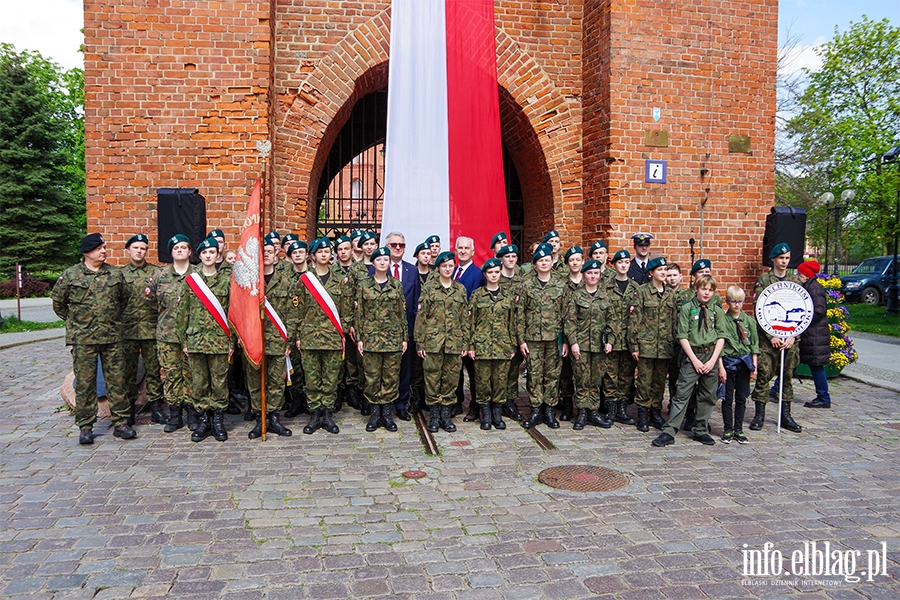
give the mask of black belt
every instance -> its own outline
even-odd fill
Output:
[[[695,355],[704,353],[711,352],[714,350],[715,346],[714,344],[712,345],[704,346],[693,348]]]

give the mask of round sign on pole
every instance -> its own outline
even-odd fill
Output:
[[[793,282],[786,281],[774,283],[765,288],[760,294],[756,302],[755,317],[760,326],[765,332],[774,337],[785,338],[798,336],[807,329],[812,319],[814,308],[812,298],[803,286]]]

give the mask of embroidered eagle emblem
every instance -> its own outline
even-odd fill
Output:
[[[249,238],[244,247],[238,248],[238,255],[233,267],[233,271],[234,279],[242,289],[250,289],[250,296],[257,296],[259,292],[258,287],[260,279],[259,257],[260,253],[259,240],[255,237]]]

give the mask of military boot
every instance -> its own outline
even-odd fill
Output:
[[[661,417],[661,409],[651,409],[650,414],[650,418],[649,425],[661,431],[666,421]]]
[[[464,418],[464,422],[472,422],[480,420],[480,413],[482,407],[473,400],[470,400],[469,405],[468,411]]]
[[[515,399],[508,399],[503,406],[502,410],[504,415],[509,418],[518,421],[522,421],[523,417],[519,411]]]
[[[129,414],[127,418],[127,424],[130,426],[134,426],[136,422],[136,400],[132,399],[129,403]]]
[[[198,414],[196,427],[191,435],[191,441],[196,442],[201,442],[212,433],[209,411],[200,411]]]
[[[750,431],[751,430],[757,431],[763,429],[765,418],[765,410],[766,406],[765,402],[755,402],[755,414],[749,426]]]
[[[573,414],[573,398],[570,396],[563,396],[560,401],[559,406],[561,410],[560,414],[559,419],[563,421],[571,421]]]
[[[84,445],[90,445],[94,443],[94,436],[91,427],[87,427],[80,430],[79,440],[79,444]]]
[[[556,429],[560,427],[560,425],[556,417],[555,411],[555,407],[548,404],[544,404],[544,419],[548,427],[552,429]]]
[[[539,424],[544,422],[544,406],[543,404],[536,407],[532,406],[532,411],[529,417],[522,424],[524,428],[528,429],[533,427]]]
[[[162,400],[157,400],[150,402],[151,416],[151,422],[162,424],[167,423],[167,416],[166,416]]]
[[[650,420],[649,409],[640,407],[638,409],[638,417],[636,423],[636,429],[641,432],[649,432],[649,422]]]
[[[248,432],[248,439],[256,439],[261,437],[262,433],[262,421],[261,416],[258,412],[255,418],[256,422],[254,427]]]
[[[457,429],[455,425],[452,421],[452,407],[445,405],[441,407],[441,411],[440,422],[441,426],[446,432],[451,433],[455,432]]]
[[[167,422],[164,428],[164,432],[169,433],[176,431],[184,426],[182,415],[183,409],[183,405],[178,405],[176,406],[170,406],[169,416],[168,417]]]
[[[225,410],[226,414],[237,415],[243,413],[242,403],[238,397],[238,390],[232,389],[229,393],[227,408]]]
[[[348,405],[355,410],[359,411],[362,407],[358,390],[355,386],[349,386],[346,390],[346,400]]]
[[[607,418],[606,414],[600,413],[596,410],[590,408],[587,412],[587,424],[606,429],[611,428],[613,424],[613,419]]]
[[[338,425],[334,422],[333,417],[333,410],[328,408],[324,408],[322,412],[321,424],[324,429],[330,433],[335,434],[339,433],[339,429]]]
[[[432,433],[438,432],[440,428],[440,405],[434,404],[429,406],[429,422],[427,426],[428,431]]]
[[[285,418],[293,418],[297,416],[301,413],[300,400],[300,390],[294,390],[292,385],[288,390],[287,394],[286,409],[284,414]]]
[[[791,415],[791,402],[782,401],[781,418],[781,426],[789,431],[796,433],[802,432],[802,427],[794,421]]]
[[[502,418],[502,405],[499,403],[493,403],[490,405],[491,413],[491,422],[494,428],[501,430],[506,429],[506,425]]]
[[[309,421],[303,429],[303,433],[310,435],[320,428],[322,424],[321,421],[321,411],[317,409],[317,410],[312,411]]]
[[[375,432],[381,425],[381,405],[369,404],[370,418],[365,428],[367,432]]]
[[[227,440],[228,435],[224,425],[224,410],[217,410],[213,412],[211,423],[213,436],[216,440],[221,442]]]
[[[360,392],[361,402],[361,407],[360,411],[362,416],[372,416],[372,407],[367,400],[362,392]]]
[[[479,405],[480,413],[480,429],[487,431],[491,429],[491,416],[490,405]]]
[[[627,425],[634,425],[635,421],[628,416],[626,410],[626,401],[617,401],[616,404],[615,421]]]
[[[196,430],[199,424],[200,414],[194,406],[190,403],[184,403],[185,410],[186,416],[186,420],[188,429],[192,432]]]
[[[346,393],[346,388],[338,387],[333,409],[334,413],[340,412],[343,406]]]
[[[606,414],[607,419],[611,422],[616,422],[617,408],[617,403],[611,400],[606,402],[607,409]]]
[[[384,427],[387,431],[393,432],[397,431],[398,428],[392,417],[392,404],[381,405],[381,420]]]
[[[575,421],[573,423],[573,430],[583,430],[586,424],[587,420],[587,414],[588,410],[585,408],[579,408],[577,414]]]
[[[292,435],[292,431],[281,424],[278,411],[274,411],[267,414],[267,431],[277,435],[286,437]]]

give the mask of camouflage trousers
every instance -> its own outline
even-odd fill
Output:
[[[286,381],[286,364],[284,355],[273,355],[265,354],[266,406],[267,413],[279,410],[284,406],[284,393]],[[247,384],[250,394],[251,407],[254,412],[261,413],[261,394],[262,386],[261,369],[253,367],[246,358],[245,353],[244,364]]]
[[[520,367],[524,361],[524,357],[519,349],[517,347],[515,354],[510,361],[509,364],[507,379],[507,400],[516,400],[519,395],[519,371]]]
[[[452,405],[456,403],[456,392],[461,364],[461,357],[457,354],[428,352],[423,360],[423,370],[425,383],[426,405]]]
[[[492,403],[503,404],[506,400],[509,359],[479,359],[475,358],[474,363],[475,370],[476,396],[476,402],[481,405]]]
[[[337,391],[339,375],[343,364],[340,350],[304,350],[301,354],[306,383],[306,390],[308,401],[308,407],[311,412],[320,408],[333,408]]]
[[[188,362],[191,374],[191,404],[198,410],[224,410],[228,403],[228,395],[227,376],[229,367],[228,354],[214,354],[192,353],[188,356]]]
[[[532,408],[545,404],[555,406],[558,402],[559,377],[561,368],[561,359],[556,341],[527,341],[529,353],[525,360],[528,371],[527,378],[527,388]]]
[[[769,402],[769,383],[779,375],[781,367],[781,351],[772,348],[768,339],[760,339],[760,353],[758,357],[757,376],[751,399],[755,402]],[[793,346],[785,352],[783,387],[783,402],[793,402],[792,373],[799,363],[799,342],[795,340]]]
[[[605,396],[608,401],[619,401],[628,402],[630,390],[634,382],[634,375],[636,364],[630,352],[626,351],[612,351],[607,357],[607,372],[609,376],[606,382],[607,387],[604,390]]]
[[[608,379],[607,368],[607,355],[601,352],[588,352],[582,351],[579,359],[572,359],[571,363],[574,377],[575,387],[574,403],[576,408],[599,409],[603,396],[604,380]]]
[[[571,355],[561,358],[561,367],[559,383],[559,395],[564,398],[572,398],[575,394],[575,381],[571,356]]]
[[[410,380],[412,389],[425,390],[424,365],[424,360],[415,351],[416,345],[415,341],[410,340],[409,347],[412,351],[411,360],[411,375]]]
[[[360,383],[360,357],[356,345],[352,340],[349,335],[345,335],[345,356],[341,366],[341,370],[338,382],[338,386],[343,388],[358,387],[362,387]]]
[[[670,402],[668,419],[663,427],[663,431],[674,437],[682,425],[695,385],[697,389],[697,406],[692,431],[694,435],[702,435],[709,432],[708,422],[716,404],[716,390],[718,383],[718,372],[716,368],[705,374],[698,374],[690,360],[685,356],[682,361],[676,388],[676,397]],[[702,363],[708,361],[712,354],[710,350],[696,353],[697,357]]]
[[[635,402],[639,407],[654,410],[661,410],[664,391],[671,360],[670,358],[649,358],[639,357],[636,381],[636,395]]]
[[[188,400],[191,387],[191,375],[187,358],[183,353],[181,345],[177,343],[158,342],[157,347],[159,361],[164,375],[163,385],[167,402],[170,407],[177,407]]]
[[[123,343],[124,361],[125,398],[130,405],[138,400],[138,394],[137,373],[139,356],[143,358],[145,371],[146,397],[148,403],[163,399],[163,390],[157,348],[157,343],[155,339],[148,340],[127,340]]]
[[[365,380],[364,396],[370,404],[381,405],[391,404],[399,398],[400,367],[402,356],[402,352],[380,352],[366,351],[362,357],[362,363]]]
[[[86,344],[76,344],[71,347],[75,380],[75,424],[80,429],[92,427],[97,419],[98,400],[96,386],[98,362],[99,356],[107,388],[106,396],[109,404],[112,424],[116,425],[125,424],[129,416],[129,405],[125,399],[125,390],[122,343],[92,345]]]

